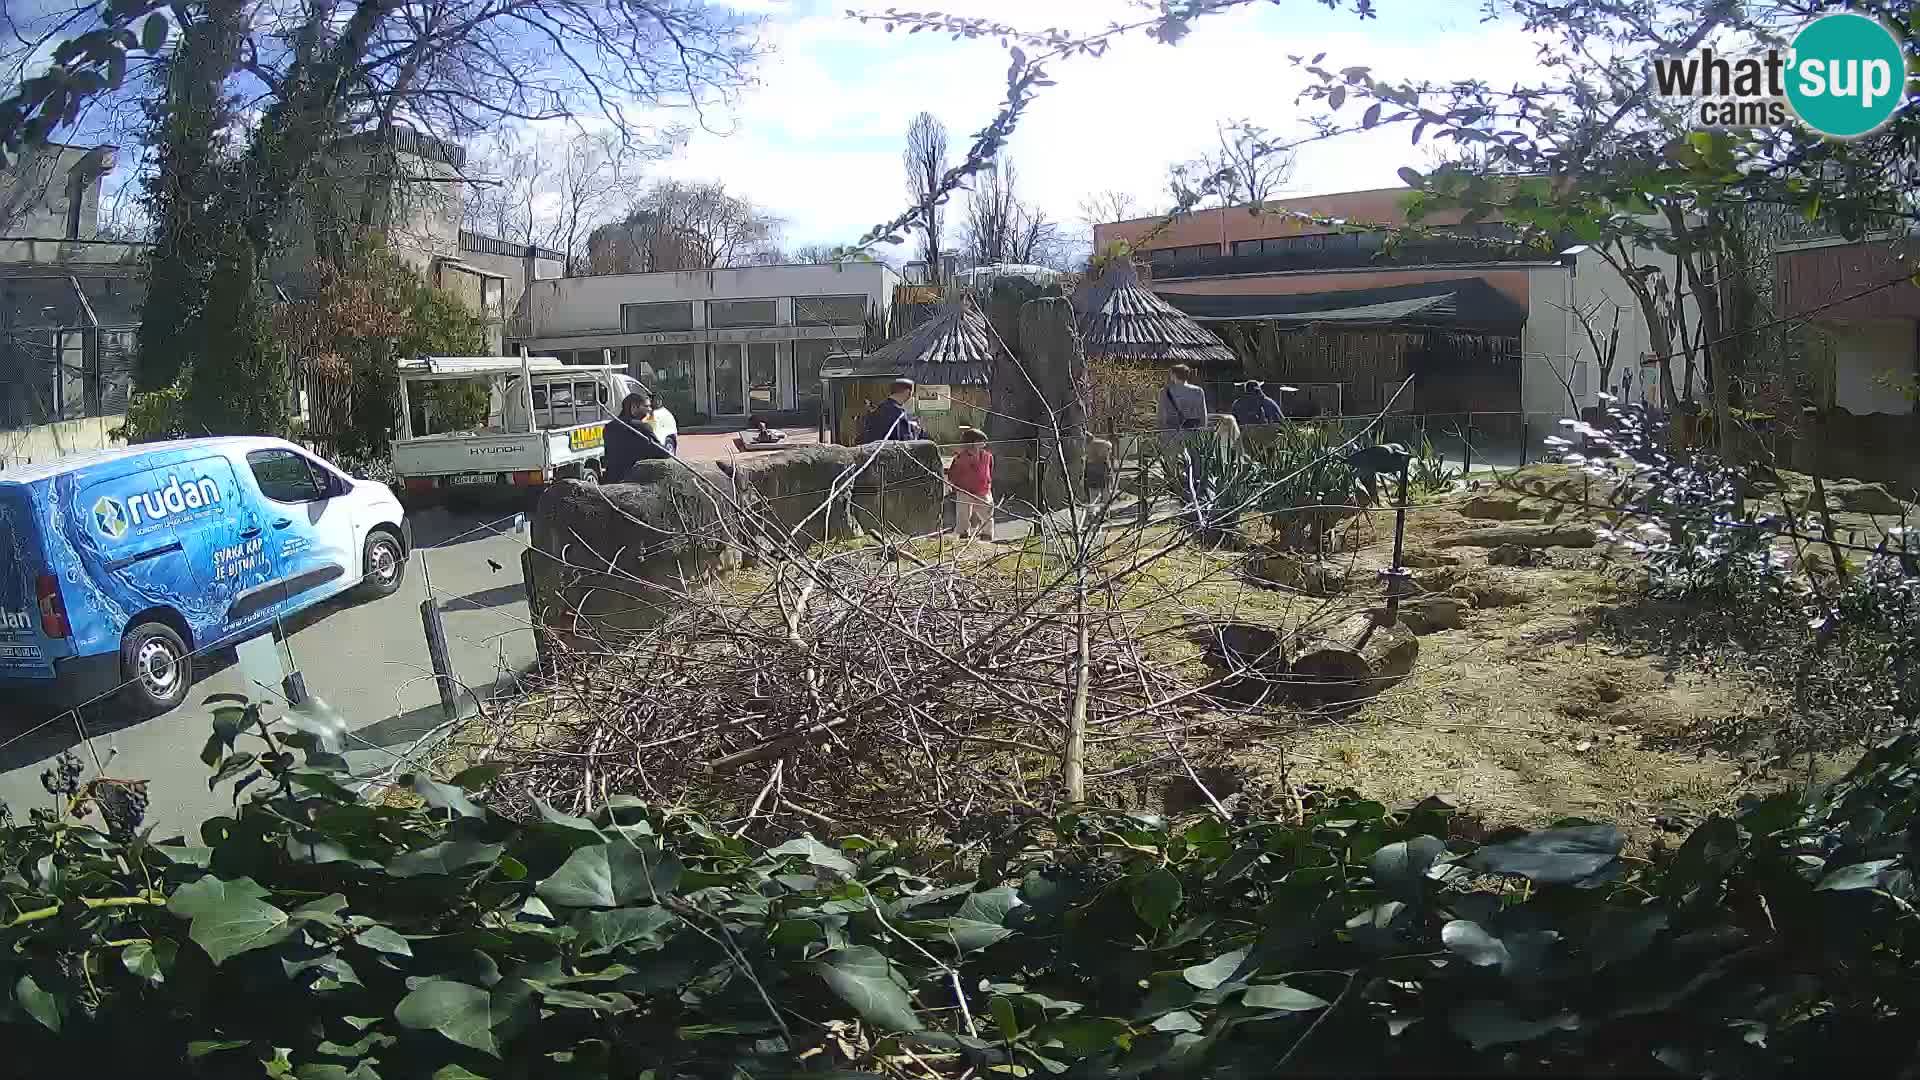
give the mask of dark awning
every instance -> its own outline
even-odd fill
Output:
[[[1285,326],[1332,324],[1359,327],[1384,326],[1517,333],[1526,323],[1526,310],[1480,278],[1464,278],[1446,281],[1298,294],[1256,295],[1222,295],[1163,292],[1160,297],[1198,322],[1266,321]]]

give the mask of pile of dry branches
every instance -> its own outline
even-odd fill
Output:
[[[1060,777],[1076,700],[1092,726],[1165,711],[1182,690],[1175,673],[1142,654],[1134,615],[1108,610],[1083,615],[1070,596],[1028,586],[995,555],[928,562],[901,548],[870,547],[781,563],[753,592],[741,593],[741,580],[688,599],[666,622],[607,653],[560,665],[547,690],[498,723],[489,757],[509,765],[494,794],[507,810],[539,798],[565,811],[585,811],[615,794],[694,804],[717,819],[821,826],[947,827],[980,809],[1053,804],[1064,794]]]

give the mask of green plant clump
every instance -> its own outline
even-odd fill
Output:
[[[1482,846],[1446,839],[1451,808],[1435,799],[1403,812],[1341,796],[1297,822],[1201,820],[1187,824],[1105,811],[990,819],[966,851],[914,851],[877,837],[798,838],[764,849],[689,814],[618,797],[585,818],[541,804],[533,821],[506,821],[483,801],[495,771],[476,766],[445,782],[405,775],[417,807],[364,798],[327,745],[339,722],[309,712],[269,723],[256,705],[223,697],[203,757],[235,791],[235,811],[202,823],[195,843],[154,841],[124,783],[53,768],[42,779],[62,807],[0,830],[0,1030],[10,1074],[278,1077],[1259,1076],[1409,1073],[1798,1076],[1846,1064],[1854,1075],[1891,1076],[1914,1059],[1920,986],[1912,944],[1919,736],[1884,744],[1818,798],[1781,794],[1705,823],[1659,865],[1624,858],[1617,829],[1583,820],[1496,835]],[[74,819],[96,803],[111,823],[104,833]]]

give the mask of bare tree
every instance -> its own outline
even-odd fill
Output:
[[[915,116],[909,125],[904,160],[907,193],[921,209],[920,224],[922,258],[928,263],[930,281],[937,283],[941,280],[941,207],[946,197],[940,193],[941,182],[948,169],[948,136],[945,128],[931,113],[923,111]]]
[[[1130,220],[1141,215],[1141,208],[1133,195],[1123,192],[1109,189],[1085,195],[1079,202],[1079,222],[1082,239],[1093,257],[1098,258],[1102,253],[1095,249],[1095,229],[1100,225]]]
[[[1295,168],[1295,152],[1276,146],[1266,129],[1243,121],[1216,123],[1217,149],[1169,167],[1169,186],[1177,204],[1191,207],[1203,203],[1202,191],[1218,198],[1221,205],[1259,207],[1285,187]]]
[[[977,175],[967,198],[963,245],[975,265],[1002,263],[1028,263],[1052,265],[1062,260],[1066,243],[1059,226],[1040,209],[1020,199],[1017,189],[1017,171],[1010,160],[1002,158]]]
[[[809,244],[798,247],[787,254],[786,261],[804,264],[834,264],[846,262],[876,262],[873,256],[864,250],[844,245]]]
[[[719,268],[778,263],[783,257],[778,240],[783,221],[749,201],[726,191],[724,183],[657,180],[646,189],[622,221],[595,231],[592,242],[591,273],[610,273]]]

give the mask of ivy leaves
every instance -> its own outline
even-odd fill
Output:
[[[402,1026],[416,1030],[437,1031],[450,1040],[498,1058],[504,1045],[538,1019],[533,1004],[533,987],[519,979],[503,980],[490,990],[451,980],[435,978],[422,982],[399,1003],[394,1016]]]

